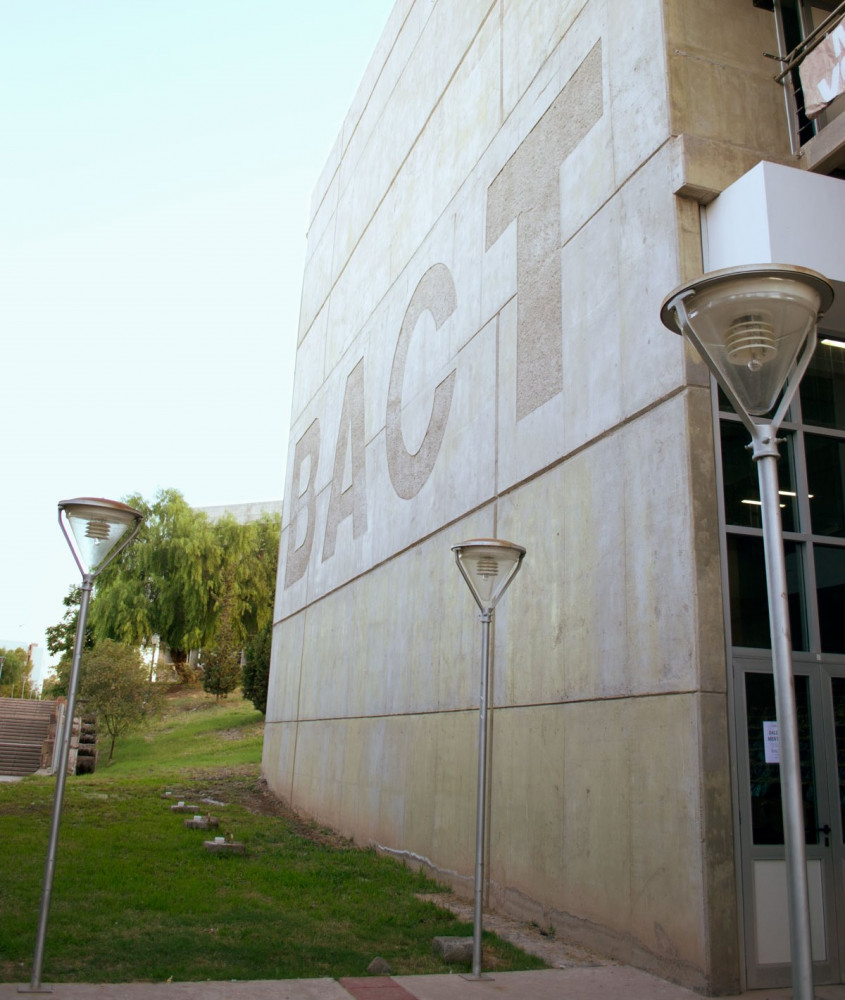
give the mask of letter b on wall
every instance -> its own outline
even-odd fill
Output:
[[[315,487],[320,447],[320,429],[318,420],[314,420],[297,443],[295,450],[292,486],[293,493],[301,482],[302,467],[307,458],[310,463],[308,480],[303,490],[296,495],[295,506],[288,529],[288,540],[285,575],[285,589],[303,577],[308,564],[313,543],[316,512],[316,500]],[[305,536],[301,544],[297,546],[298,527],[303,516],[306,520]]]

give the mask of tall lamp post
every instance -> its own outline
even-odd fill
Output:
[[[66,706],[66,718],[63,730],[41,899],[31,981],[29,985],[18,987],[20,993],[51,993],[52,989],[40,983],[62,808],[67,772],[76,696],[88,609],[95,578],[134,538],[141,524],[142,514],[126,504],[100,498],[85,497],[59,502],[59,523],[82,575],[81,597]]]
[[[709,273],[672,291],[662,303],[661,320],[669,330],[683,335],[696,347],[751,436],[752,459],[757,463],[762,517],[776,709],[778,723],[793,991],[795,1000],[813,1000],[813,975],[803,805],[785,561],[778,489],[778,431],[809,363],[816,344],[816,321],[831,305],[834,292],[824,276],[797,266],[772,264],[731,268]]]
[[[526,552],[525,548],[507,541],[495,539],[474,539],[452,546],[457,565],[480,610],[479,618],[482,625],[482,656],[479,710],[478,769],[474,887],[473,953],[471,979],[482,979],[482,910],[486,806],[487,718],[490,642],[490,629],[496,605],[519,570]]]

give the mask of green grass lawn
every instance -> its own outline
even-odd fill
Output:
[[[438,888],[416,872],[297,819],[267,794],[259,778],[263,717],[238,697],[219,702],[190,690],[168,698],[166,711],[153,726],[118,739],[114,761],[91,775],[68,778],[42,978],[46,982],[99,982],[361,976],[374,956],[384,956],[395,974],[465,971],[446,967],[431,948],[434,935],[472,935],[471,925],[460,923],[447,911],[415,896]],[[0,785],[0,838],[4,870],[0,881],[0,982],[29,981],[55,779],[35,777]],[[182,815],[171,813],[170,805],[180,799],[197,804],[204,796],[227,804],[200,808],[220,817],[220,829],[210,834],[184,828]],[[509,969],[544,967],[542,962],[485,933],[485,968]],[[247,846],[244,856],[208,854],[201,843],[215,834],[230,835]]]

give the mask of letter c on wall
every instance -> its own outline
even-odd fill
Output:
[[[392,485],[398,496],[404,499],[411,499],[417,495],[430,476],[441,447],[450,410],[456,373],[455,369],[435,388],[430,419],[422,443],[415,454],[408,453],[401,427],[402,390],[411,337],[419,319],[424,312],[429,311],[435,320],[435,326],[438,330],[458,306],[454,282],[448,268],[442,264],[434,264],[421,278],[411,298],[402,323],[392,365],[388,393],[386,416],[386,442],[388,469]]]

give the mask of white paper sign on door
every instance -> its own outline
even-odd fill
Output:
[[[778,721],[763,721],[763,727],[765,762],[768,764],[780,764],[780,753]]]

